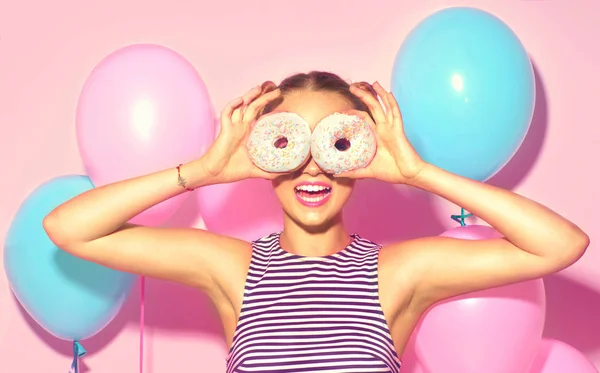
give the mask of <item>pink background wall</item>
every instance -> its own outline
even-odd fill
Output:
[[[591,236],[593,244],[585,256],[576,266],[547,279],[548,309],[546,335],[571,344],[588,355],[600,368],[600,252],[596,240],[600,235],[598,220],[600,178],[594,170],[600,158],[600,131],[597,121],[600,54],[598,18],[600,2],[596,0],[410,1],[391,0],[217,1],[115,0],[93,1],[57,0],[0,0],[0,162],[3,182],[0,204],[0,238],[2,242],[11,219],[26,195],[39,184],[55,176],[83,172],[75,139],[74,116],[78,94],[93,66],[113,50],[132,43],[158,43],[178,51],[194,64],[205,80],[218,111],[230,99],[265,79],[279,80],[287,74],[314,69],[332,70],[351,80],[378,80],[389,86],[393,58],[406,33],[422,18],[443,7],[459,5],[475,6],[490,11],[506,21],[520,37],[534,60],[538,81],[538,104],[531,132],[517,156],[492,182],[544,202],[581,225]],[[157,281],[148,281],[147,296],[146,373],[177,371],[222,372],[226,350],[221,340],[220,327],[206,298],[194,291]],[[447,216],[457,210],[441,200],[374,183],[363,183],[348,211],[349,223],[363,235],[382,242],[425,234],[437,234],[454,224]],[[25,314],[10,293],[4,273],[0,272],[0,371],[63,372],[69,367],[70,344],[50,337]],[[198,209],[223,207],[223,221],[236,219],[236,228],[221,227],[220,231],[249,238],[278,227],[276,206],[264,183],[254,182],[242,190],[238,186],[228,188],[232,200],[201,207],[194,196],[173,220],[173,224],[202,225]],[[139,295],[136,290],[118,318],[101,333],[84,344],[90,352],[83,362],[93,372],[134,372],[137,368]],[[245,204],[255,204],[259,195],[264,206],[257,216],[268,224],[257,227],[251,214],[234,214]],[[382,199],[369,213],[358,216],[357,209],[377,196]],[[409,210],[417,215],[410,221],[402,221],[397,212]]]

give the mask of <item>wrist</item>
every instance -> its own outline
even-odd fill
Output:
[[[180,174],[184,181],[185,179],[185,188],[195,189],[206,186],[217,184],[217,182],[214,175],[211,175],[209,171],[203,158],[198,159],[184,164],[180,167]]]
[[[428,163],[424,163],[419,172],[412,178],[411,178],[407,184],[414,187],[427,191],[432,191],[437,180],[438,181],[444,172],[443,170],[438,167]]]

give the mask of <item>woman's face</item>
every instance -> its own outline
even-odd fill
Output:
[[[287,217],[307,229],[315,231],[323,230],[340,220],[342,209],[351,194],[354,184],[354,180],[333,177],[323,172],[311,157],[299,170],[276,178],[273,182],[274,190],[280,202]],[[324,118],[336,112],[345,112],[353,109],[352,104],[338,94],[327,92],[299,91],[285,95],[282,101],[273,112],[290,112],[298,114],[306,120],[312,129]]]

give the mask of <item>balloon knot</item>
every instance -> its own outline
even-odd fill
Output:
[[[456,221],[458,223],[462,226],[466,226],[467,225],[465,221],[466,219],[467,218],[472,216],[474,215],[470,213],[466,214],[465,212],[466,212],[464,208],[461,208],[461,214],[459,215],[451,215],[452,220]]]
[[[79,358],[80,358],[86,355],[87,351],[85,349],[78,341],[74,341],[73,344],[73,359],[71,367],[69,373],[79,373]]]

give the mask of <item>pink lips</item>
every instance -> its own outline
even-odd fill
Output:
[[[330,184],[322,182],[303,182],[296,185],[294,189],[295,194],[298,201],[303,205],[309,207],[318,207],[324,205],[328,200],[331,194],[332,189]]]

